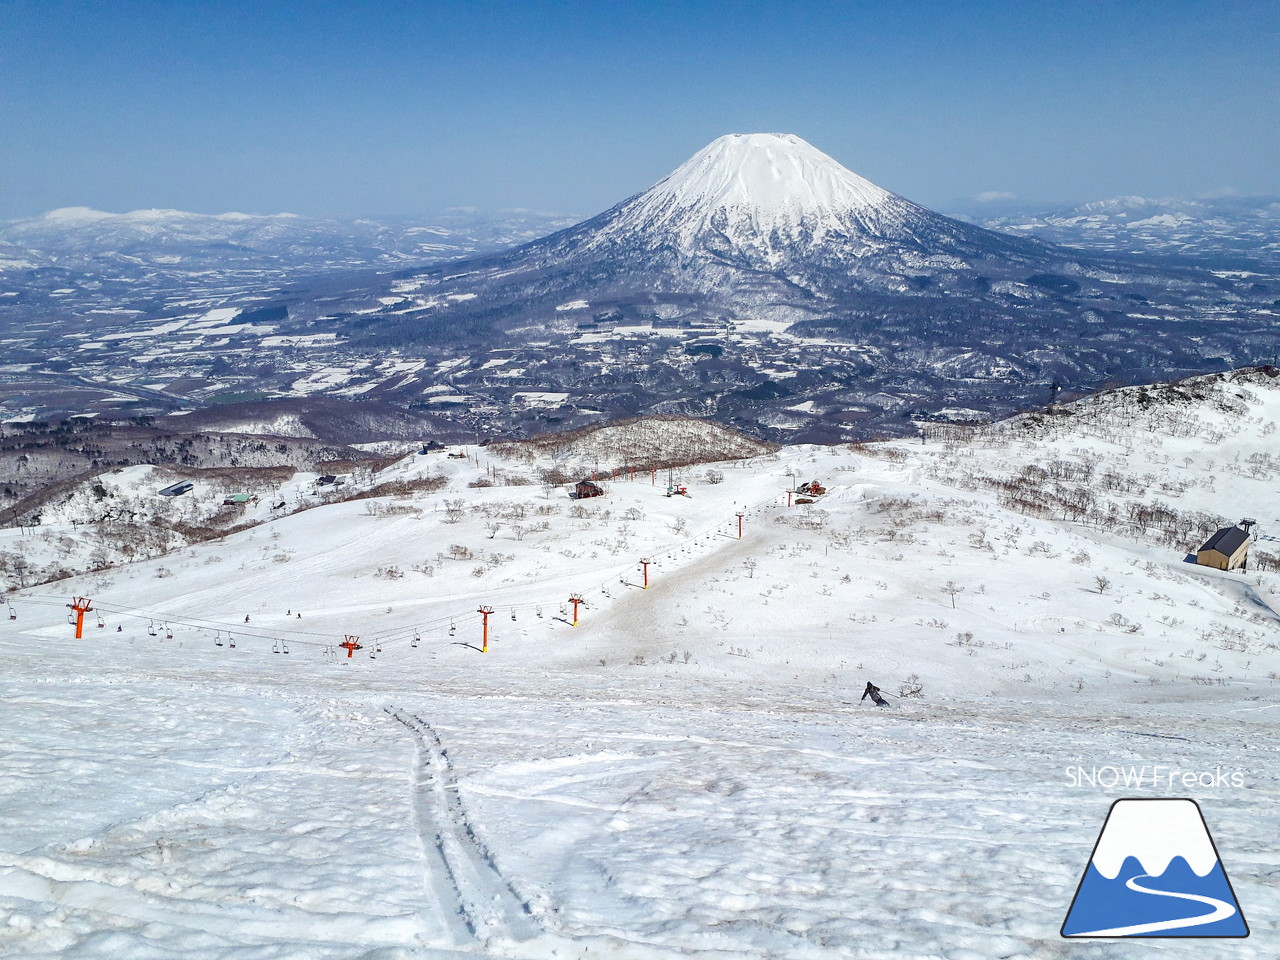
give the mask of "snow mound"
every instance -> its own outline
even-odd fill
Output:
[[[530,459],[549,456],[557,461],[580,464],[606,463],[615,466],[620,463],[647,467],[672,466],[756,457],[776,451],[776,446],[743,435],[713,422],[679,415],[663,415],[633,419],[559,434],[539,437],[517,443],[492,444],[490,450],[518,459]]]
[[[283,413],[276,416],[256,419],[248,418],[220,423],[216,424],[216,430],[221,433],[234,433],[261,436],[306,438],[315,439],[315,434],[299,414],[293,413]]]

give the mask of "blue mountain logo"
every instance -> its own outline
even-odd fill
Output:
[[[1197,803],[1189,799],[1120,799],[1112,805],[1060,933],[1065,937],[1247,937],[1250,933]]]

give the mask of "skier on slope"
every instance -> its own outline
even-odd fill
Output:
[[[883,699],[880,693],[880,689],[872,683],[868,681],[860,702],[869,696],[875,705],[880,706],[888,706],[887,701]]]

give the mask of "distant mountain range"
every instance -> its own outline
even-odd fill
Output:
[[[245,275],[278,271],[311,272],[346,269],[389,269],[399,266],[435,262],[518,245],[575,222],[576,218],[527,210],[505,210],[486,213],[471,209],[453,209],[428,218],[387,220],[314,218],[288,214],[263,215],[231,213],[213,215],[151,208],[117,215],[79,206],[51,211],[41,216],[0,223],[0,276],[18,271],[53,269],[108,276],[137,271],[157,271],[175,278],[207,271]]]
[[[489,211],[461,207],[419,218],[321,218],[290,214],[205,214],[159,208],[112,214],[82,206],[0,223],[0,276],[45,268],[100,276],[148,270],[175,277],[210,271],[238,275],[339,270],[389,270],[505,250],[579,224],[579,217],[524,209]],[[968,205],[953,212],[954,220],[1013,236],[1108,253],[1144,253],[1221,261],[1248,260],[1280,264],[1280,197],[1228,197],[1200,199],[1157,199],[1129,196],[1070,205],[1028,206],[1010,200]],[[816,173],[820,192],[805,195],[808,211],[802,213],[799,194],[791,196],[788,216],[796,223],[821,223],[830,211],[863,209],[873,221],[877,206],[904,225],[927,211],[860,178],[806,144],[794,160],[815,165],[812,171],[797,170],[792,185],[807,184]],[[706,203],[689,204],[700,178],[721,177],[720,187],[736,184],[719,198],[726,211],[767,190],[778,169],[753,182],[729,174],[737,162],[732,150],[744,151],[761,134],[722,138],[664,181],[666,191],[653,195],[706,220]],[[871,221],[859,225],[826,223],[815,236],[820,243],[841,232],[854,236]],[[623,219],[613,232],[638,225]],[[690,249],[686,223],[683,250]]]
[[[577,216],[522,209],[487,211],[461,207],[418,218],[321,218],[290,214],[205,214],[152,208],[117,214],[80,206],[0,223],[0,275],[48,267],[91,273],[150,269],[178,275],[210,270],[231,273],[387,269],[463,258],[519,246],[580,223]],[[1108,253],[1140,253],[1225,261],[1241,259],[1280,264],[1280,197],[1152,198],[1125,196],[1070,205],[1034,206],[1008,200],[964,205],[951,212],[954,220],[1013,236]],[[722,187],[735,182],[736,197],[721,195],[725,210],[749,200],[748,193],[767,193],[775,171],[752,183],[725,173],[736,164],[730,148],[741,150],[761,135],[737,136],[716,142],[666,180],[666,200],[687,209],[698,178],[720,175]],[[876,206],[930,212],[867,182],[805,144],[810,156],[798,158],[826,169],[827,195],[808,194],[809,213],[794,220],[821,221],[829,210],[864,208],[870,214]],[[808,184],[812,172],[799,171],[792,184]],[[799,196],[790,197],[790,214],[800,214]],[[841,229],[818,231],[820,241]],[[719,175],[712,171],[718,153]]]
[[[1228,197],[1196,199],[1157,199],[1129,196],[1075,205],[1036,210],[1004,204],[1002,209],[969,208],[963,218],[992,230],[1083,248],[1125,254],[1152,254],[1190,258],[1213,266],[1260,264],[1265,269],[1280,266],[1280,197]]]
[[[920,419],[982,419],[1114,382],[1147,382],[1275,360],[1280,351],[1280,268],[1269,268],[1265,236],[1245,254],[1209,252],[1209,225],[1228,223],[1224,209],[1242,210],[1236,241],[1271,227],[1272,207],[1264,203],[1187,206],[1129,198],[1030,218],[988,209],[984,225],[939,214],[865,180],[795,135],[735,133],[712,142],[652,187],[581,223],[518,211],[489,217],[463,211],[436,225],[147,211],[116,215],[74,208],[0,227],[0,331],[8,346],[0,387],[9,416],[112,415],[317,396],[375,399],[421,414],[442,434],[520,435],[657,412],[709,416],[768,439],[824,441],[911,431]]]

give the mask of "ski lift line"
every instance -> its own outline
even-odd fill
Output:
[[[170,627],[183,627],[195,632],[228,632],[245,639],[277,640],[284,631],[265,633],[257,631],[245,630],[242,624],[231,625],[214,621],[193,621],[178,617],[170,617],[167,621]],[[295,639],[294,642],[305,644],[319,644],[318,640]],[[150,618],[124,613],[119,615],[138,620]],[[311,636],[324,637],[330,634],[307,634]]]
[[[157,636],[159,631],[152,632],[157,624],[167,627],[166,635],[170,634],[174,626],[183,627],[195,631],[233,633],[242,638],[269,640],[278,640],[281,633],[298,634],[305,636],[328,637],[328,633],[289,631],[277,631],[266,633],[245,630],[242,624],[230,624],[198,618],[186,618],[174,616],[158,617],[126,608],[107,605],[104,610],[117,616],[137,620],[148,619],[148,635]],[[293,639],[295,643],[310,645],[321,645],[319,641],[300,639]],[[65,606],[64,602],[55,604],[42,600],[32,600],[33,604]]]
[[[279,652],[288,653],[288,643],[322,649],[330,644],[317,640],[297,639],[298,635],[329,638],[330,634],[311,631],[276,631],[272,633],[245,630],[243,624],[229,624],[202,618],[188,618],[169,615],[157,617],[154,611],[149,612],[108,603],[104,605],[95,605],[95,610],[101,609],[116,616],[136,620],[148,619],[148,635],[159,636],[157,625],[165,629],[166,640],[172,638],[172,628],[184,627],[197,633],[214,633],[216,646],[224,646],[222,632],[227,634],[225,645],[235,649],[237,636],[242,643],[246,639],[269,641],[280,646]],[[33,605],[62,607],[66,605],[62,598],[56,598],[37,595],[20,599]],[[391,634],[391,642],[411,639],[408,634]],[[288,639],[281,637],[281,633],[289,635]]]
[[[278,629],[269,633],[245,632],[241,623],[233,624],[202,617],[180,617],[156,611],[99,602],[97,609],[120,616],[136,619],[148,619],[152,629],[157,618],[166,625],[166,634],[171,633],[172,624],[199,631],[238,630],[242,637],[283,642],[280,635],[288,635],[295,638],[295,642],[310,646],[329,647],[328,641],[311,641],[297,638],[313,637],[328,638],[330,633],[292,629]],[[414,645],[423,642],[419,632],[448,624],[456,628],[458,621],[467,622],[477,619],[474,613],[465,613],[460,616],[447,616],[419,621],[419,627],[413,631],[398,631],[385,638],[388,644],[409,642]],[[679,553],[688,552],[701,541],[709,541],[724,531],[721,523],[694,533],[655,556],[657,560],[672,558]],[[23,601],[41,605],[65,606],[64,598],[33,595],[18,598]],[[517,611],[533,611],[538,614],[543,606],[535,601],[507,605],[514,619]],[[775,505],[773,495],[750,508],[744,508],[744,512],[755,511]],[[614,581],[610,577],[599,582],[596,587],[609,598],[608,586]],[[12,604],[6,600],[6,604],[12,612]]]
[[[268,634],[260,634],[244,630],[244,623],[229,623],[205,618],[189,616],[185,617],[139,608],[128,607],[95,601],[95,610],[99,609],[117,616],[185,626],[192,629],[219,630],[236,630],[245,636],[256,636],[268,638],[285,633],[298,636],[329,637],[330,632],[306,631],[284,629],[274,630]],[[57,602],[38,600],[30,601],[47,605],[66,606],[60,597]]]

